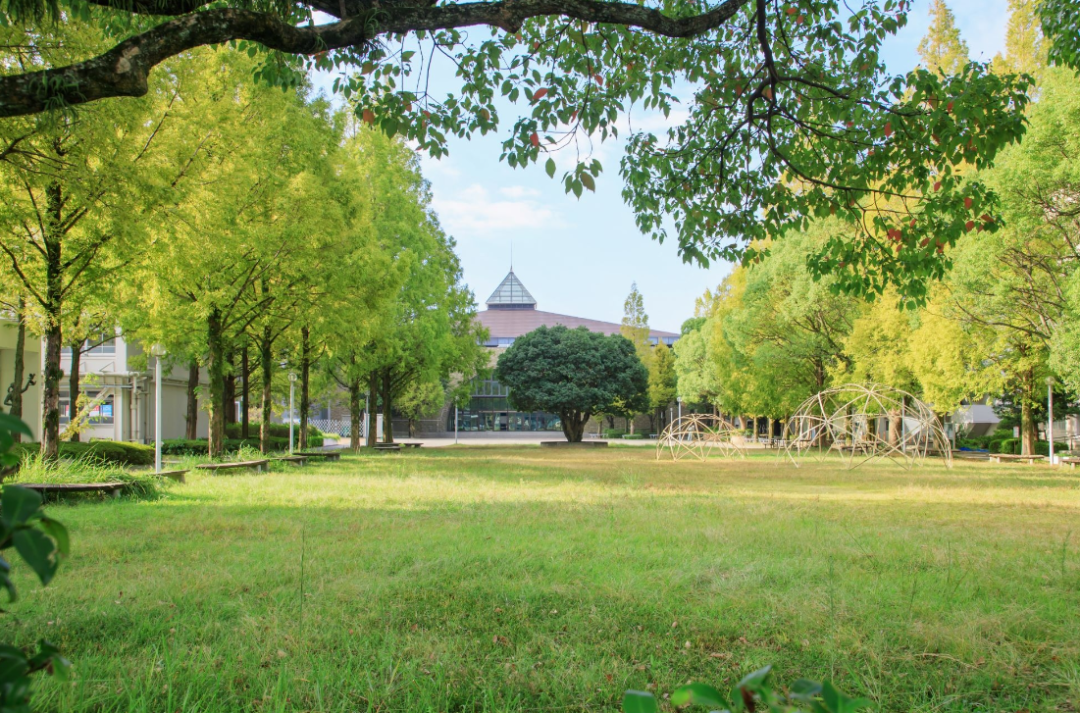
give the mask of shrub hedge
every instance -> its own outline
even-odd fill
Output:
[[[617,429],[604,429],[604,438],[609,439],[616,439],[621,438],[626,435],[626,431]]]
[[[271,423],[269,427],[271,438],[283,438],[287,440],[289,435],[289,428],[288,424]],[[309,424],[307,431],[309,445],[322,445],[323,432]],[[227,439],[241,439],[242,426],[238,423],[231,423],[225,425],[225,434]],[[261,424],[252,422],[249,426],[249,438],[258,439]],[[295,429],[295,438],[299,438],[299,425]],[[317,444],[313,443],[315,439],[319,440]]]
[[[105,464],[146,466],[154,464],[154,447],[136,443],[100,440],[94,440],[87,442],[61,442],[59,452],[61,458],[94,460]],[[40,443],[19,443],[12,451],[20,456],[33,454],[39,451]]]
[[[198,439],[192,440],[180,439],[163,440],[162,449],[163,454],[185,456],[192,456],[207,455],[209,446],[207,439]],[[243,447],[258,449],[260,445],[260,440],[256,437],[247,439],[227,438],[224,444],[224,452],[229,453],[235,453]],[[287,436],[283,438],[272,436],[269,440],[269,447],[271,451],[287,451],[289,444]],[[309,446],[313,447],[322,446],[322,435],[316,437],[309,437]]]

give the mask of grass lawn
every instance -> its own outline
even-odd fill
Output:
[[[791,467],[765,455],[738,462],[656,462],[651,448],[592,450],[462,447],[360,457],[265,475],[195,476],[157,500],[128,499],[49,506],[73,533],[73,553],[49,588],[36,587],[23,564],[15,565],[22,596],[3,620],[8,635],[27,645],[43,635],[59,645],[75,664],[75,684],[40,683],[40,708],[67,711],[534,711],[615,710],[625,688],[667,691],[689,680],[728,685],[747,671],[772,662],[783,682],[802,676],[833,679],[845,691],[873,697],[885,711],[1080,711],[1080,475],[1044,467],[958,463],[951,472],[938,465],[909,470],[877,464],[846,472],[833,463]]]

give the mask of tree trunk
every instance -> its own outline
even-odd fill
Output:
[[[242,439],[246,439],[250,437],[249,424],[249,397],[250,393],[249,384],[250,371],[249,354],[248,346],[245,344],[242,350],[241,367],[242,375],[242,381],[241,385],[242,391],[241,434]]]
[[[365,435],[366,446],[370,448],[375,445],[377,438],[376,430],[377,424],[377,419],[375,415],[378,403],[377,378],[377,374],[373,372],[369,375],[368,398],[368,407],[367,411],[368,425]]]
[[[188,365],[189,372],[186,393],[187,398],[185,422],[186,422],[185,433],[185,438],[189,440],[195,440],[197,437],[197,421],[198,417],[197,388],[199,381],[199,364],[196,359],[192,359]]]
[[[215,308],[210,313],[207,320],[208,368],[210,398],[209,453],[210,457],[220,457],[224,451],[225,426],[224,413],[224,362],[225,344],[223,320],[220,311]]]
[[[81,359],[83,344],[81,341],[71,344],[71,360],[69,370],[69,429],[71,433],[70,441],[78,443],[81,439],[75,419],[78,413],[78,399],[80,392],[80,381]]]
[[[356,378],[351,381],[349,386],[350,400],[350,446],[352,450],[358,452],[361,446],[360,438],[361,398],[362,387],[360,378]]]
[[[1034,369],[1030,368],[1023,372],[1021,379],[1021,437],[1022,455],[1034,455],[1038,428],[1033,412],[1035,381]]]
[[[272,377],[273,373],[272,342],[270,327],[265,327],[259,344],[262,381],[262,395],[261,402],[262,418],[260,426],[260,452],[266,455],[269,451],[270,427],[272,413]]]
[[[307,326],[301,328],[302,343],[301,347],[300,370],[301,389],[299,415],[299,445],[301,452],[308,448],[308,438],[307,434],[310,408],[310,368],[311,364],[310,341],[310,330]]]
[[[898,411],[894,410],[889,412],[888,417],[888,433],[887,442],[890,447],[895,447],[900,441],[902,437],[902,413]]]
[[[391,376],[390,369],[388,368],[383,371],[382,380],[382,401],[383,423],[383,443],[393,443],[392,408],[391,383]]]
[[[585,425],[591,416],[591,413],[570,412],[560,413],[560,420],[563,432],[568,442],[575,443],[582,442]]]
[[[46,291],[43,307],[45,323],[45,362],[43,384],[42,411],[43,421],[41,452],[45,461],[57,461],[59,453],[59,405],[60,383],[63,373],[60,366],[62,346],[63,269],[62,254],[61,217],[63,201],[62,189],[56,182],[46,189],[48,204],[47,209],[49,217],[43,236],[46,265]]]
[[[226,371],[224,383],[225,424],[228,425],[237,423],[236,404],[236,391],[235,356],[234,350],[231,347],[226,354]]]
[[[26,339],[25,300],[21,295],[18,300],[17,311],[17,332],[14,359],[13,387],[10,392],[9,414],[21,419],[22,415],[25,362],[24,356]],[[12,433],[12,438],[16,443],[21,442],[21,433]]]

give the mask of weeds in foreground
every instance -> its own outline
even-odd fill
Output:
[[[16,472],[8,478],[8,482],[19,483],[39,483],[50,484],[122,482],[130,484],[125,490],[126,494],[144,498],[151,498],[159,495],[159,480],[151,471],[129,472],[120,466],[108,463],[91,455],[85,455],[75,459],[61,459],[54,461],[47,460],[39,453],[31,453],[23,457]]]

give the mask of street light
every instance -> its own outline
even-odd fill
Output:
[[[1045,379],[1048,389],[1048,426],[1047,435],[1049,443],[1049,460],[1052,466],[1054,463],[1053,416],[1053,398],[1052,389],[1055,382],[1053,376],[1049,376]]]
[[[164,345],[155,342],[150,349],[150,353],[155,359],[155,474],[161,474],[162,416],[162,409],[161,405],[162,397],[162,366],[161,359],[167,353]]]
[[[681,416],[682,398],[680,395],[678,398],[677,396],[678,408],[678,417],[681,421]]]
[[[455,439],[455,444],[458,444],[458,425],[459,411],[458,406],[455,402],[455,418],[454,423],[455,429],[454,433]]]
[[[288,377],[290,384],[289,409],[289,454],[292,455],[294,451],[294,397],[295,383],[297,379],[297,375],[293,372],[289,372]]]

